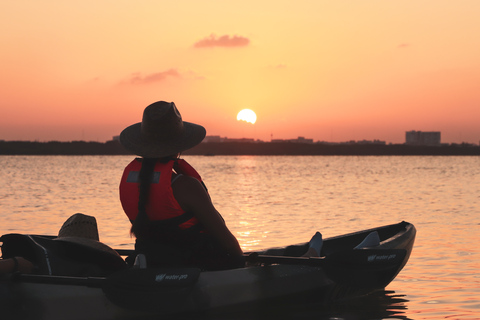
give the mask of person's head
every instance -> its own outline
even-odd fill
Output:
[[[192,123],[183,121],[180,113],[173,102],[158,101],[146,107],[143,113],[142,122],[134,124],[126,128],[121,132],[120,139],[121,144],[129,151],[145,158],[163,158],[178,154],[197,145],[204,139],[206,132],[205,127]]]

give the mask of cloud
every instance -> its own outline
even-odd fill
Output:
[[[403,44],[399,44],[398,47],[399,48],[406,48],[410,46],[410,44],[406,43],[401,43]]]
[[[231,37],[228,35],[224,35],[217,38],[213,33],[209,36],[195,43],[194,46],[196,48],[219,47],[239,47],[248,46],[250,41],[249,39],[244,37],[235,35]]]
[[[170,77],[182,78],[179,72],[175,69],[169,69],[169,70],[161,72],[151,73],[146,75],[142,75],[142,73],[138,72],[131,74],[129,78],[125,81],[126,83],[135,85],[150,84],[163,81]]]
[[[119,83],[121,85],[147,85],[155,83],[160,83],[165,81],[169,78],[175,78],[189,81],[204,80],[206,79],[206,77],[193,71],[189,70],[183,71],[174,68],[161,72],[157,72],[146,74],[145,75],[140,72],[136,72],[131,74]]]

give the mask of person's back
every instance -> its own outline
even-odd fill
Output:
[[[227,227],[224,220],[214,206],[208,194],[202,184],[194,178],[185,176],[181,176],[173,185],[173,190],[175,197],[182,208],[188,212],[193,212],[194,215],[204,227],[206,232],[200,234],[199,241],[204,244],[199,249],[194,258],[199,261],[203,260],[207,261],[212,268],[217,264],[219,268],[234,267],[242,266],[244,264],[243,253],[237,240]]]

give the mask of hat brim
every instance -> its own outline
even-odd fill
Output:
[[[200,143],[206,137],[206,131],[203,126],[184,121],[184,131],[182,135],[173,140],[166,142],[147,140],[142,137],[141,130],[141,123],[134,124],[124,129],[120,135],[120,142],[126,149],[134,154],[147,158],[159,158],[177,154],[178,153],[192,148]]]

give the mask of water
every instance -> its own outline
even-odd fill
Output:
[[[324,308],[314,304],[270,309],[257,318],[265,319],[480,319],[480,162],[480,157],[403,157],[307,156],[256,156],[220,157],[187,156],[187,160],[198,170],[204,179],[214,203],[245,250],[253,250],[307,241],[318,229],[326,237],[406,220],[417,227],[417,237],[413,253],[406,267],[385,291],[369,298]],[[129,223],[121,208],[118,198],[118,183],[124,168],[132,158],[124,156],[0,156],[0,213],[1,219],[0,234],[15,232],[35,234],[56,234],[64,221],[73,213],[80,212],[95,216],[98,222],[101,240],[115,248],[133,248],[133,240],[129,235]],[[251,319],[252,315],[223,315],[219,319]]]

